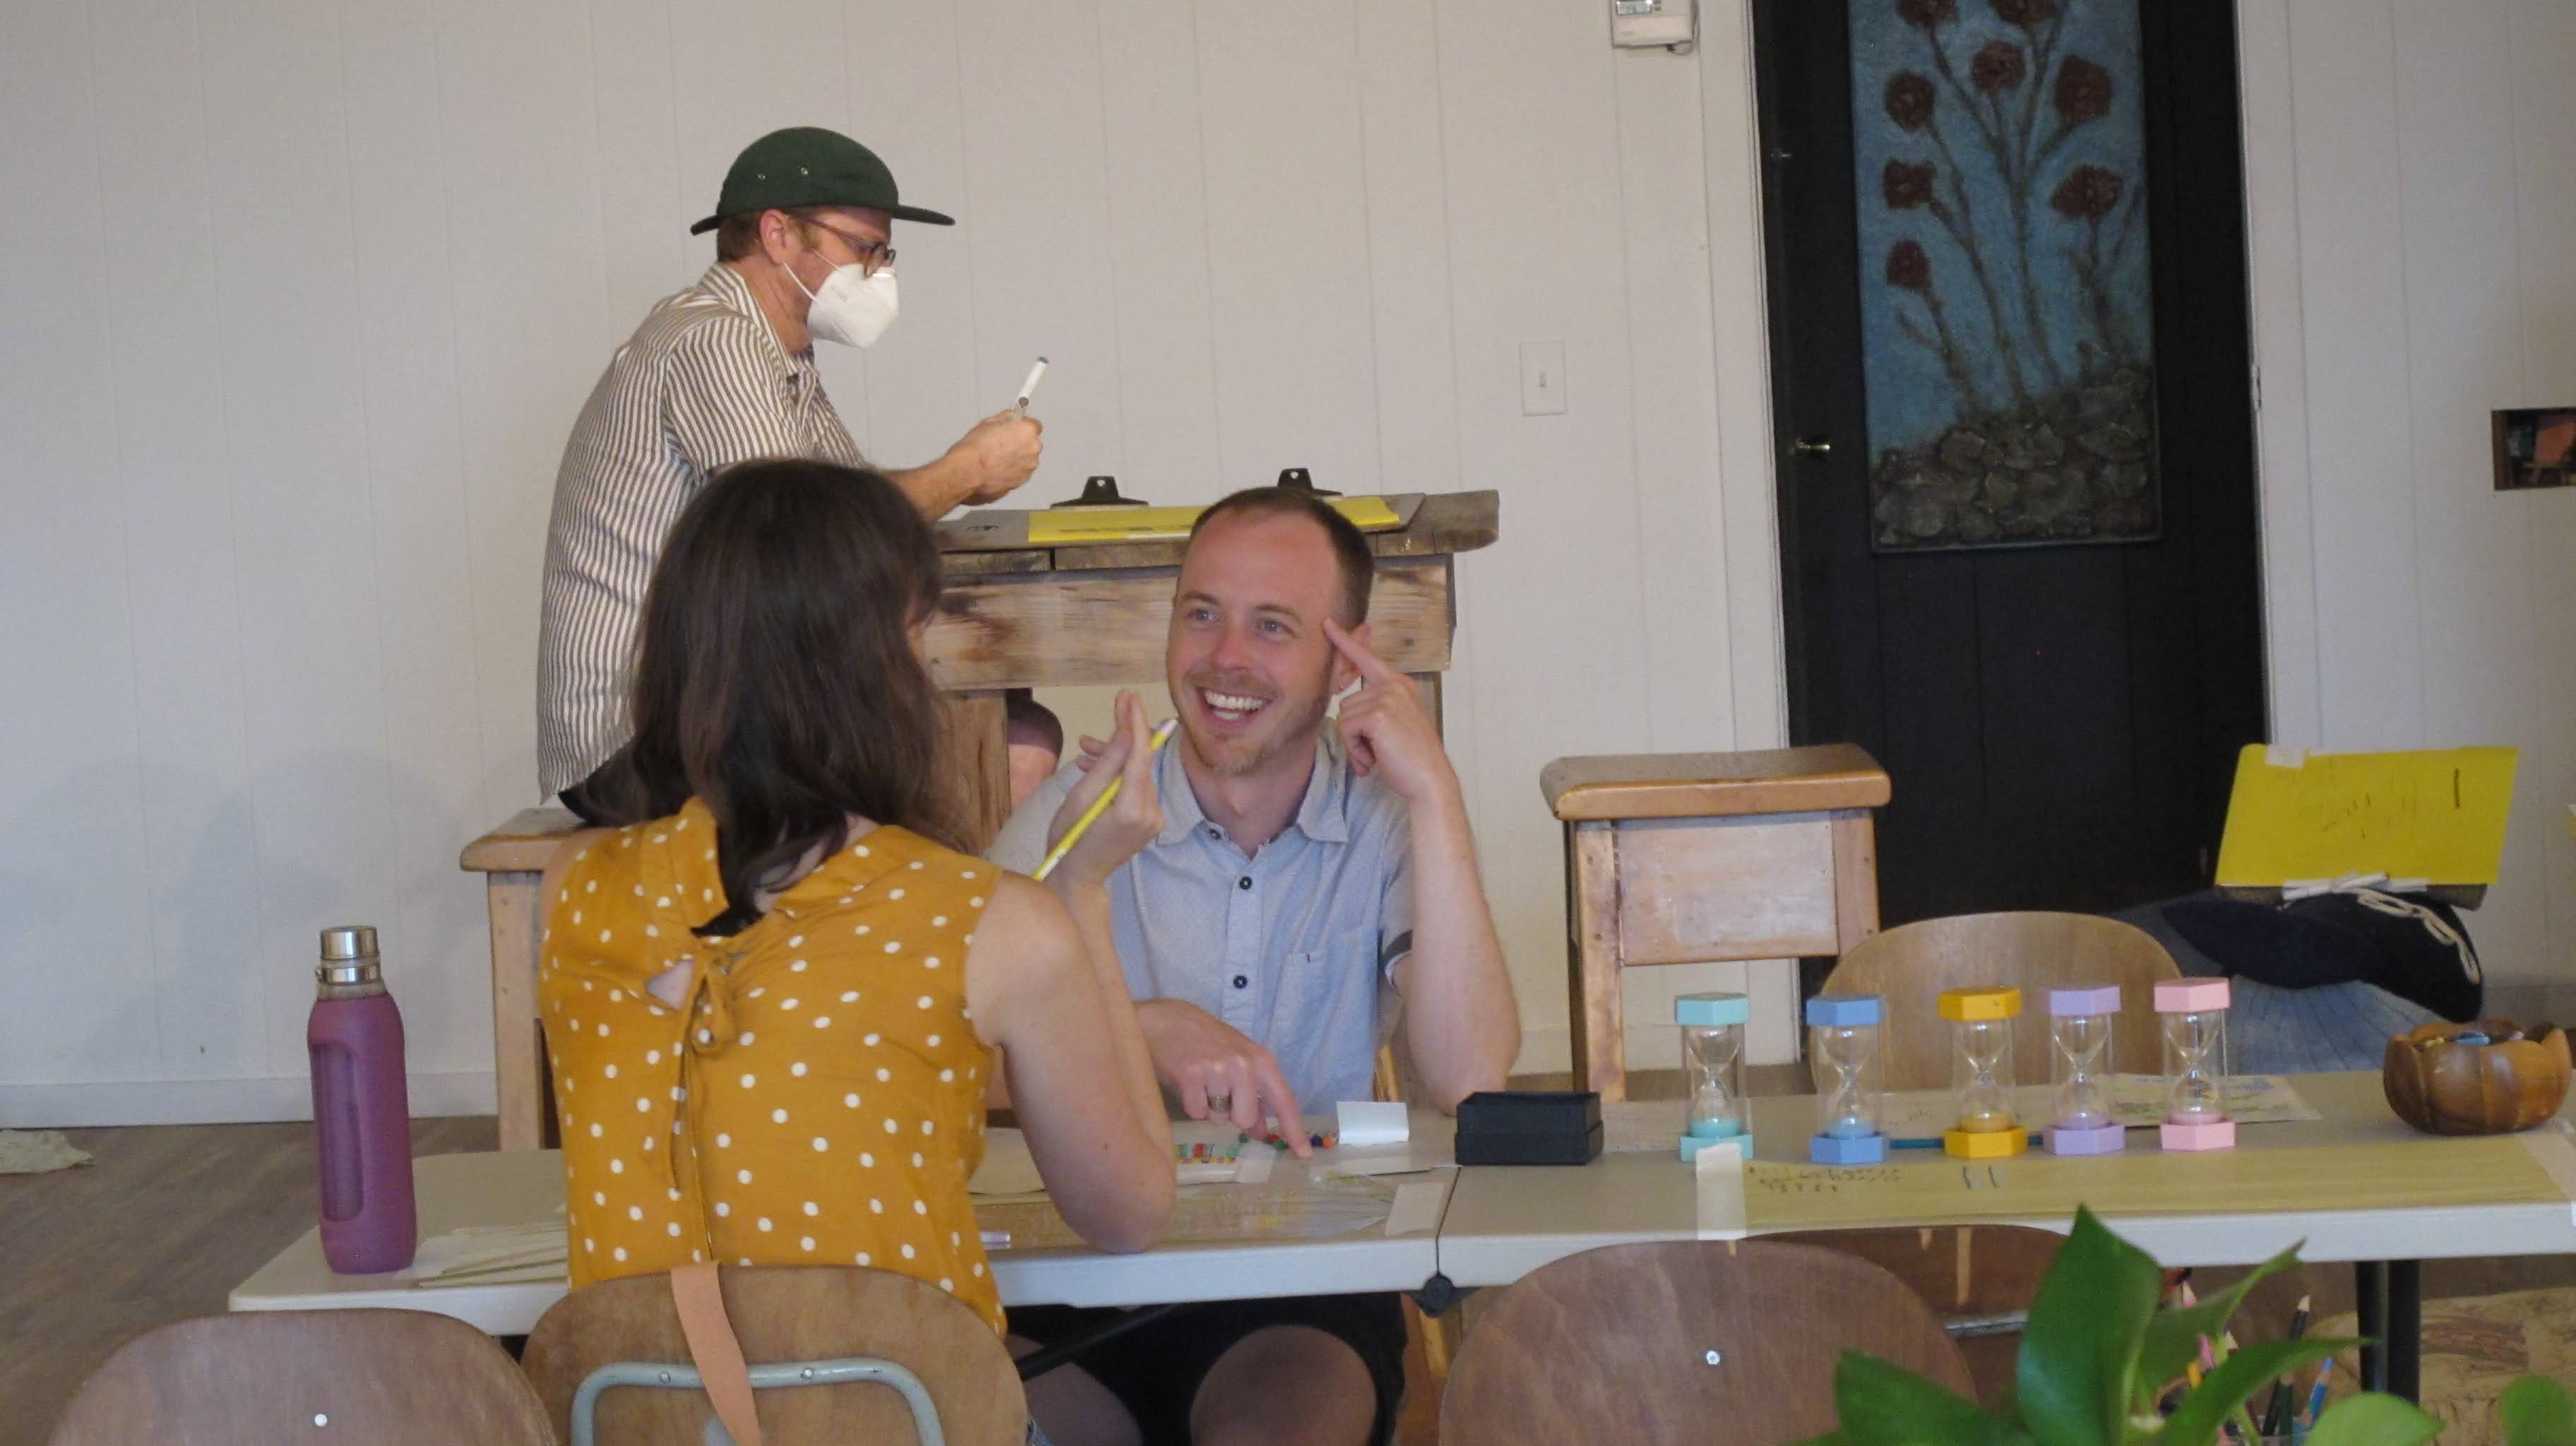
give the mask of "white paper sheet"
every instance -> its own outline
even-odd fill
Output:
[[[1409,1138],[1409,1119],[1406,1105],[1402,1103],[1343,1101],[1337,1104],[1339,1144],[1343,1147],[1392,1145],[1406,1142]]]
[[[1730,1140],[1701,1148],[1695,1159],[1697,1224],[1698,1239],[1738,1240],[1747,1234],[1744,1180],[1744,1156],[1741,1141]]]

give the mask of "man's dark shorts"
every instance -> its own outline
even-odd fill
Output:
[[[1189,1446],[1189,1414],[1200,1384],[1227,1350],[1256,1331],[1272,1326],[1305,1325],[1350,1344],[1368,1370],[1377,1394],[1371,1441],[1388,1440],[1402,1392],[1405,1331],[1399,1295],[1361,1294],[1193,1304],[1110,1340],[1071,1362],[1099,1380],[1134,1416],[1146,1446]],[[1121,1310],[1030,1306],[1007,1311],[1010,1333],[1049,1345],[1119,1317]]]

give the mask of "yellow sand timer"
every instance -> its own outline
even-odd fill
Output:
[[[2019,990],[2006,985],[1947,989],[1938,998],[1939,1015],[1952,1023],[1953,1089],[1956,1123],[1943,1136],[1944,1150],[1951,1155],[1975,1159],[2010,1157],[2023,1152],[2028,1136],[2017,1117],[2013,1094],[2015,1079],[2014,1022],[2023,1007]]]

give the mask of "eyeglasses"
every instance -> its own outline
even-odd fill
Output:
[[[897,254],[891,245],[862,238],[818,222],[809,222],[815,229],[827,232],[844,242],[855,256],[865,275],[871,276],[893,264]]]

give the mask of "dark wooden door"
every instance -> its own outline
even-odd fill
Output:
[[[2154,412],[2161,467],[2161,533],[2147,542],[1906,553],[1873,551],[1861,353],[1864,260],[1859,252],[1849,23],[1845,0],[1755,0],[1791,728],[1794,742],[1858,741],[1888,766],[1895,793],[1878,826],[1880,890],[1887,923],[1961,912],[2031,908],[2103,911],[2189,891],[2209,881],[2237,749],[2264,732],[2252,415],[2233,8],[2222,0],[2144,0],[2140,22],[2146,234],[2151,244]],[[1994,0],[1956,0],[1959,14]]]

